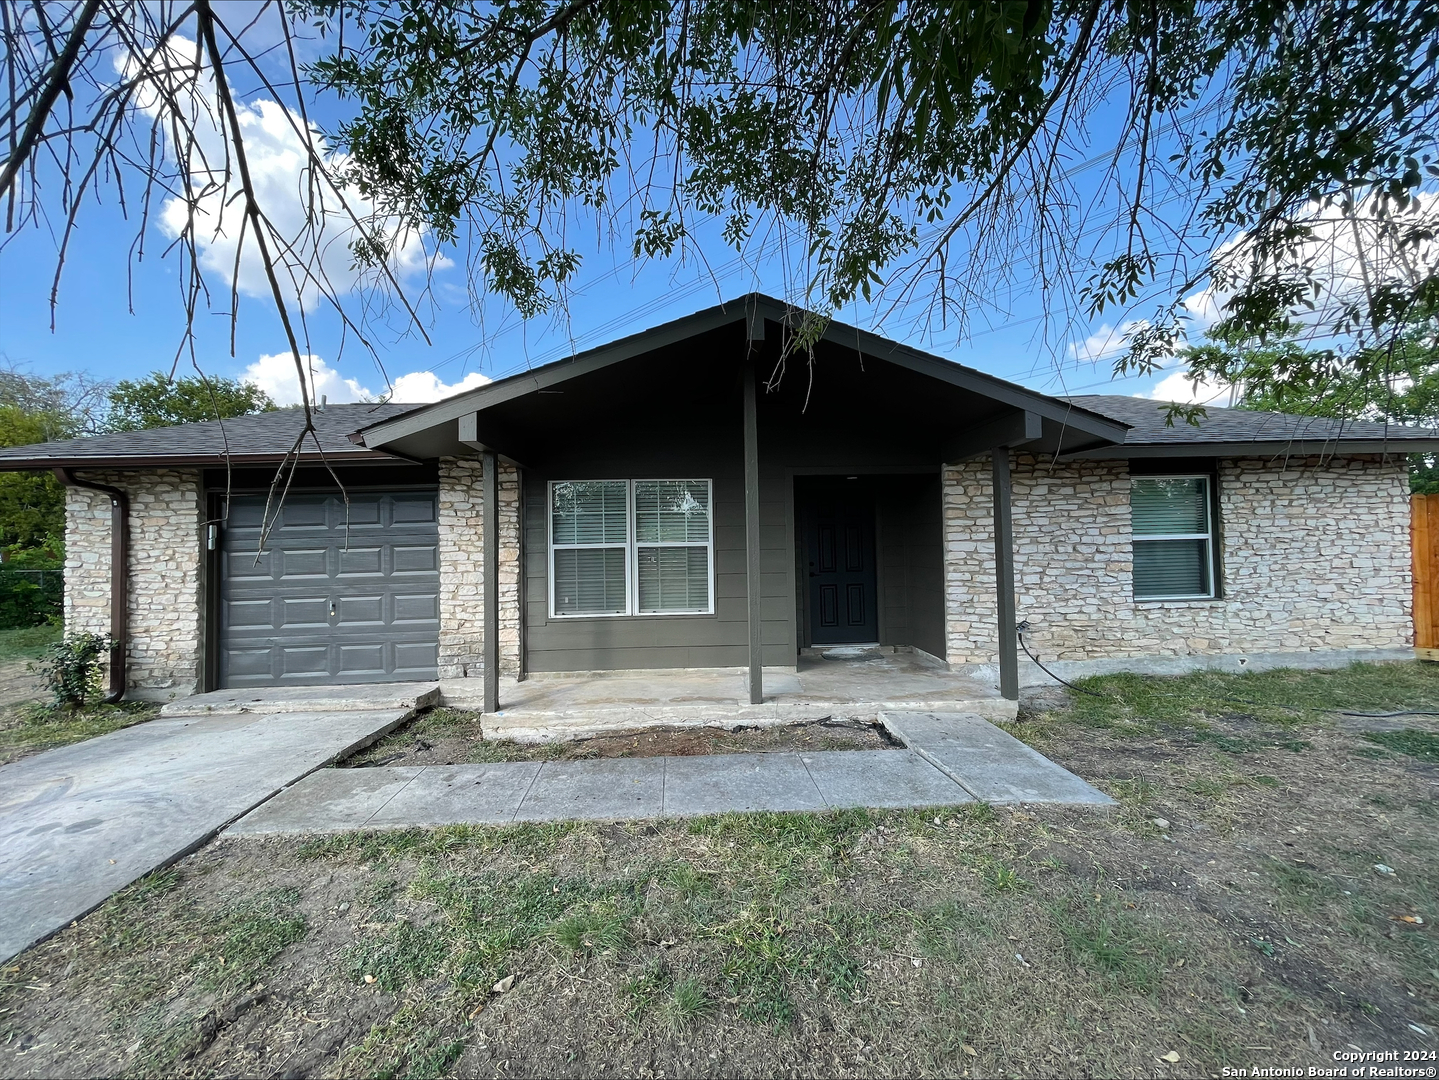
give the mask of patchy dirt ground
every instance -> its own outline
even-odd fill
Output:
[[[680,756],[791,751],[860,750],[894,748],[898,746],[881,725],[836,719],[769,727],[658,727],[623,731],[560,743],[529,744],[483,739],[481,714],[442,707],[424,715],[344,763],[349,768],[382,765],[441,765],[524,760],[577,760],[598,758]]]
[[[114,898],[97,912],[4,968],[0,992],[0,1074],[7,1076],[568,1076],[573,1075],[1216,1076],[1224,1066],[1332,1067],[1334,1050],[1439,1050],[1439,766],[1423,756],[1439,742],[1439,724],[1419,716],[1398,732],[1347,731],[1331,720],[1270,721],[1241,711],[1174,710],[1166,722],[1053,698],[1032,702],[1016,732],[1119,799],[1116,811],[973,806],[930,811],[730,816],[686,822],[459,828],[279,841],[221,840]]]

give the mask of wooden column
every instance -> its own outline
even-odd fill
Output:
[[[499,650],[498,515],[498,469],[497,456],[493,451],[482,452],[483,570],[483,712],[492,714],[498,711]]]
[[[746,570],[748,613],[749,700],[751,704],[760,704],[763,700],[761,612],[761,571],[759,514],[760,502],[757,433],[756,379],[752,361],[747,356],[744,369],[743,404],[745,516],[746,534]]]
[[[1013,553],[1010,456],[1009,447],[997,447],[992,451],[993,507],[999,642],[998,653],[1001,695],[1006,699],[1017,700],[1019,695]]]

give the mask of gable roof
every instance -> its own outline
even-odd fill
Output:
[[[277,462],[290,452],[303,428],[303,412],[295,407],[233,418],[0,449],[0,470],[26,468],[125,466],[217,466],[225,464],[227,449],[233,464],[257,464]],[[348,436],[365,424],[413,410],[413,405],[352,403],[331,405],[312,414],[319,445],[307,438],[300,461],[316,463],[322,460],[387,462],[395,458],[355,444]]]
[[[757,291],[526,372],[516,374],[362,428],[354,437],[368,447],[379,447],[520,397],[727,325],[746,323],[756,339],[763,337],[765,320],[785,326],[796,324],[807,312]],[[845,323],[830,320],[823,335],[824,340],[897,365],[1013,407],[1027,411],[1103,442],[1121,442],[1125,432],[1124,422],[1090,411],[1081,405],[1029,389]]]
[[[1205,405],[1205,414],[1195,426],[1177,417],[1172,425],[1166,423],[1166,409],[1173,403],[1121,395],[1078,395],[1065,398],[1081,407],[1127,424],[1130,428],[1121,446],[1082,450],[1071,456],[1083,457],[1148,456],[1233,456],[1239,454],[1331,454],[1341,449],[1346,453],[1395,453],[1439,450],[1439,431],[1379,422],[1346,420]]]

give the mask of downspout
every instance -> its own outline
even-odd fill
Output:
[[[129,501],[127,494],[119,488],[78,479],[70,468],[54,468],[54,475],[64,486],[96,491],[109,496],[111,504],[111,558],[109,692],[101,701],[106,704],[116,704],[123,698],[127,687],[126,656],[127,652]]]

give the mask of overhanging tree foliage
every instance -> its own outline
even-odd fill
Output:
[[[338,229],[392,297],[395,253],[417,230],[466,254],[475,291],[502,296],[530,317],[561,303],[583,255],[576,231],[622,236],[638,258],[683,252],[716,221],[728,243],[752,253],[773,232],[792,254],[790,291],[824,314],[859,296],[922,307],[959,325],[1013,282],[1033,283],[1055,310],[1137,313],[1119,369],[1148,371],[1174,350],[1196,293],[1222,306],[1221,332],[1231,341],[1289,334],[1340,335],[1349,363],[1439,310],[1434,149],[1439,62],[1439,5],[1386,0],[990,0],[945,4],[874,0],[516,0],[435,4],[425,0],[308,0],[253,9],[280,27],[282,77],[211,4],[98,0],[46,5],[0,0],[9,71],[8,150],[0,176],[9,225],[55,220],[66,238],[84,194],[129,175],[133,202],[159,189],[192,209],[179,243],[189,321],[206,295],[194,244],[200,208],[217,189],[240,208],[245,240],[257,250],[298,366],[304,329],[286,305],[297,289],[314,288],[363,336],[364,327],[318,269],[319,233]],[[310,154],[304,227],[285,234],[256,196],[237,112],[237,74],[288,106]],[[311,136],[304,104],[313,93],[339,94],[351,111],[332,133],[340,158]],[[306,27],[321,36],[321,59],[302,69],[292,35]],[[215,295],[237,299],[238,263]],[[1080,187],[1087,166],[1103,167],[1100,181]],[[70,183],[41,183],[57,167]],[[218,142],[196,119],[212,117]],[[356,196],[375,211],[353,213]]]
[[[1415,326],[1388,344],[1342,361],[1331,351],[1311,349],[1300,341],[1286,340],[1263,346],[1235,349],[1216,341],[1183,351],[1191,374],[1196,378],[1239,387],[1241,407],[1347,420],[1363,420],[1439,428],[1439,324]],[[1439,492],[1439,458],[1432,454],[1410,454],[1411,490],[1426,493]]]

